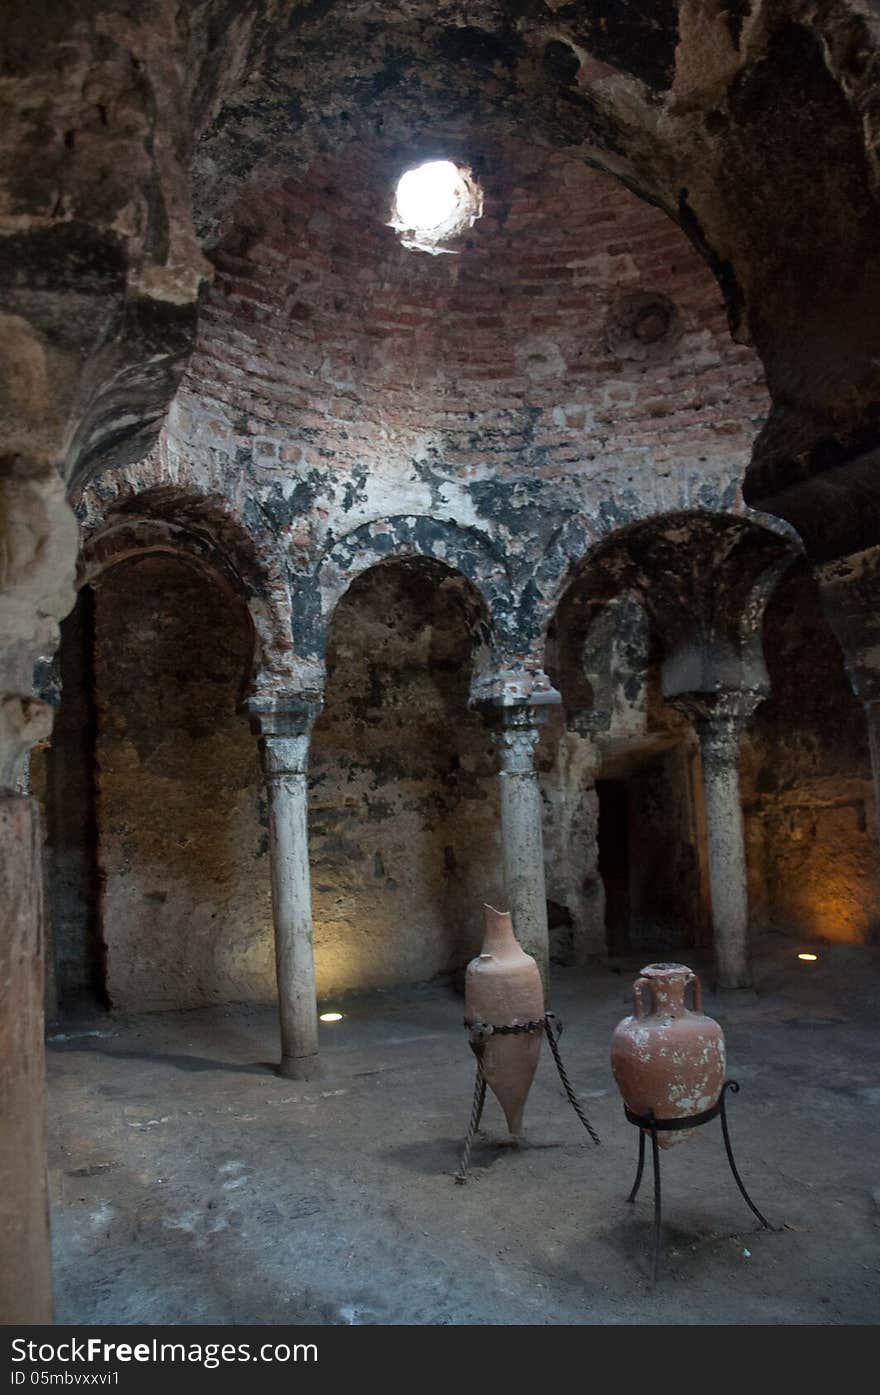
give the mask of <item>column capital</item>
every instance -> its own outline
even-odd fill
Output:
[[[713,744],[717,745],[738,744],[740,731],[766,696],[765,692],[757,689],[738,689],[713,692],[696,691],[678,694],[666,700],[694,724],[702,744]]]
[[[246,698],[242,706],[248,715],[252,731],[260,737],[291,737],[308,736],[322,709],[323,701],[319,695],[308,693],[272,695],[255,694]]]
[[[307,773],[312,728],[322,708],[322,699],[311,695],[289,694],[269,697],[261,695],[250,696],[243,705],[248,714],[252,731],[259,736],[264,773],[267,779]]]
[[[488,702],[484,706],[488,723],[493,732],[501,773],[508,775],[532,775],[535,769],[534,758],[542,727],[547,720],[548,704],[520,703],[496,703]]]
[[[560,705],[561,696],[543,670],[520,663],[513,663],[507,668],[498,668],[482,672],[474,681],[471,692],[471,705],[475,707],[534,705]]]

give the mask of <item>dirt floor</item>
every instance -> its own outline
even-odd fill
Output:
[[[287,1082],[273,1072],[278,1036],[272,1009],[242,1007],[121,1017],[80,1013],[57,1024],[50,1037],[50,1127],[57,1320],[62,1323],[583,1324],[873,1324],[880,1316],[880,950],[822,947],[817,965],[798,964],[795,944],[773,936],[756,958],[757,993],[704,1002],[726,1029],[729,1072],[743,1087],[728,1107],[733,1144],[745,1183],[778,1232],[763,1232],[738,1193],[726,1165],[719,1121],[663,1155],[665,1257],[658,1286],[650,1288],[651,1169],[635,1206],[626,1205],[637,1152],[637,1131],[626,1122],[608,1065],[608,1041],[616,1021],[628,1011],[636,961],[590,972],[555,971],[551,1004],[565,1021],[562,1055],[603,1146],[594,1148],[565,1099],[546,1046],[527,1110],[528,1146],[502,1148],[503,1116],[491,1100],[467,1187],[453,1183],[472,1098],[473,1066],[462,1024],[462,1000],[446,987],[377,993],[345,1000],[343,1022],[322,1028],[325,1077],[311,1083]]]

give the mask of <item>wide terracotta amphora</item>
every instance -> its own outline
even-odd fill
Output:
[[[485,1080],[499,1101],[512,1136],[518,1138],[522,1130],[523,1111],[540,1056],[542,1033],[539,1028],[520,1033],[501,1033],[481,1034],[480,1028],[520,1026],[540,1023],[545,1011],[540,971],[535,960],[523,951],[515,937],[510,914],[484,905],[484,940],[480,954],[470,962],[466,972],[465,989],[466,1022],[472,1033],[472,1043],[480,1059]]]
[[[716,1021],[702,1012],[701,987],[696,974],[684,964],[657,963],[644,967],[633,985],[633,1015],[624,1018],[614,1031],[611,1043],[611,1067],[625,1104],[633,1114],[662,1120],[695,1117],[714,1107],[725,1079],[726,1057],[723,1031]],[[693,1130],[658,1131],[658,1142],[666,1148],[693,1135]],[[687,991],[692,990],[693,1008],[686,1006]]]

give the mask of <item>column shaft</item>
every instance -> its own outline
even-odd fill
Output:
[[[282,1050],[280,1074],[298,1079],[316,1074],[318,1038],[308,841],[306,762],[309,736],[291,738],[266,735],[263,740],[263,756],[269,802],[271,881]]]
[[[501,819],[504,876],[507,900],[516,936],[525,951],[537,960],[546,989],[549,969],[549,942],[546,897],[543,840],[543,804],[534,757],[539,731],[532,717],[507,712],[498,740]]]
[[[735,721],[717,718],[698,723],[702,759],[708,860],[712,914],[713,944],[718,986],[722,988],[745,988],[752,984],[748,947],[749,918],[744,830],[738,771],[738,728]]]
[[[44,1324],[52,1321],[48,1196],[45,1149],[45,1070],[43,998],[43,942],[44,920],[39,809],[33,799],[4,793],[0,797],[0,926],[0,1176],[3,1182],[0,1191],[0,1322],[11,1324]]]

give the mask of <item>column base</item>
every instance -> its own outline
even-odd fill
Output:
[[[284,1078],[300,1080],[310,1080],[322,1078],[324,1073],[323,1064],[318,1053],[303,1057],[297,1057],[283,1056],[278,1067],[278,1074]]]

